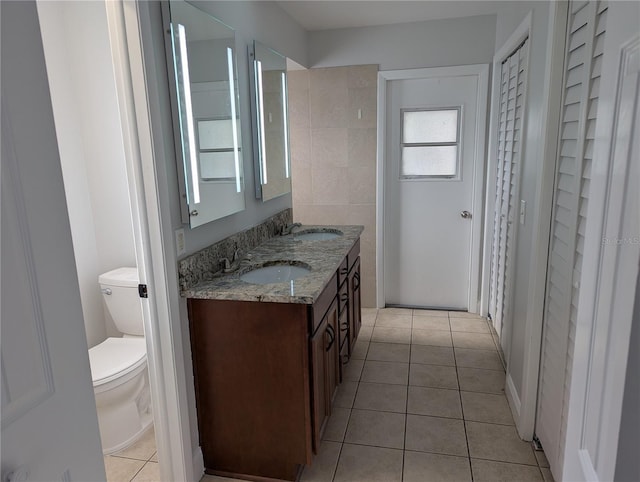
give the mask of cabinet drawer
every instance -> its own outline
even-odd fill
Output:
[[[349,316],[349,310],[344,310],[339,316],[338,322],[340,350],[342,351],[343,346],[349,338],[349,332],[350,328],[349,319],[348,314]]]
[[[347,257],[348,263],[348,271],[351,271],[357,260],[359,256],[360,252],[360,240],[358,237],[358,239],[354,245],[349,252]]]
[[[337,275],[334,275],[316,301],[313,305],[313,324],[311,328],[311,333],[314,334],[322,319],[336,297],[337,291],[337,280],[336,282]]]
[[[348,259],[346,256],[345,258],[338,268],[337,273],[338,278],[337,283],[338,287],[342,286],[348,275],[349,269]]]

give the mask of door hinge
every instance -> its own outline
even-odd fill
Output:
[[[140,284],[138,285],[138,289],[139,297],[142,298],[148,298],[148,292],[147,285],[145,284]]]

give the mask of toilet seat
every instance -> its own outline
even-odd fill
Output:
[[[98,345],[89,349],[90,364],[93,383],[94,388],[107,384],[112,381],[122,378],[129,378],[125,376],[137,372],[139,368],[143,368],[146,362],[146,346],[144,338],[118,338],[110,337]]]

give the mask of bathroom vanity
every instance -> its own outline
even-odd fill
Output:
[[[271,238],[246,254],[233,273],[223,274],[183,290],[183,296],[187,297],[200,438],[207,474],[287,480],[296,480],[303,466],[312,463],[313,455],[318,451],[323,430],[332,409],[332,401],[360,329],[360,226],[316,227],[300,227],[294,234]],[[250,271],[275,264],[305,266],[310,273],[293,280],[262,284],[247,283],[241,279]],[[330,240],[308,232],[342,233]]]

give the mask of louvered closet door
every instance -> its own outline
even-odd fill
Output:
[[[516,206],[519,188],[519,177],[521,157],[521,142],[522,122],[525,104],[526,91],[528,39],[522,43],[520,47],[503,62],[501,68],[501,81],[499,110],[496,181],[496,196],[495,201],[489,311],[498,334],[502,335],[503,321],[508,308],[511,293],[509,280],[514,263],[512,259],[514,255]]]
[[[576,323],[587,208],[601,67],[602,63],[607,7],[606,2],[570,2],[565,53],[565,69],[563,83],[563,96],[559,142],[556,164],[554,200],[548,265],[536,427],[536,433],[542,444],[555,475],[560,474],[567,421],[568,400]]]

